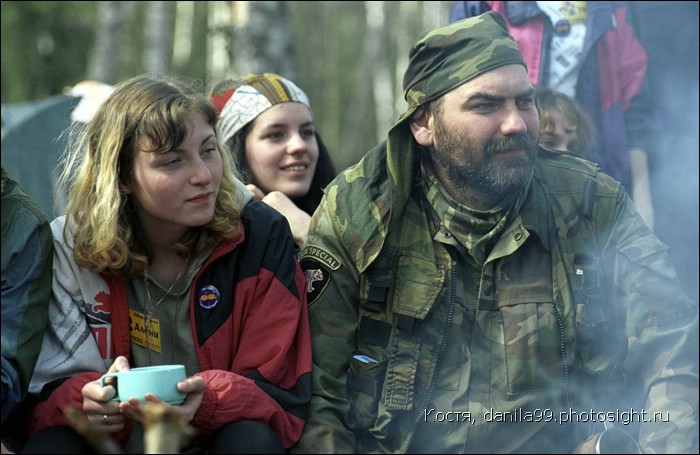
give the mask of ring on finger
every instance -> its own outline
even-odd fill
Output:
[[[109,423],[108,419],[108,415],[106,413],[104,416],[103,414],[102,420],[102,424],[104,425],[108,425]]]

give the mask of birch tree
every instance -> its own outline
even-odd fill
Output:
[[[145,72],[161,74],[169,73],[171,67],[173,43],[173,32],[176,2],[174,1],[148,1],[146,7],[146,20],[144,21],[143,36],[144,51],[142,58],[142,66]]]
[[[87,79],[97,80],[109,84],[114,84],[119,80],[120,60],[120,44],[124,35],[127,23],[129,2],[119,1],[104,1],[98,3],[95,43],[90,54],[87,72]]]

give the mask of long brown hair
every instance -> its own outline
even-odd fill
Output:
[[[131,174],[135,153],[140,150],[152,152],[174,149],[187,138],[190,118],[193,113],[201,113],[216,132],[216,111],[207,98],[197,93],[193,87],[172,77],[147,75],[140,75],[117,85],[113,94],[102,104],[92,120],[86,127],[76,126],[69,136],[68,146],[62,161],[63,167],[59,182],[59,192],[67,199],[64,238],[68,243],[71,238],[75,262],[80,266],[95,272],[113,274],[126,278],[130,278],[141,275],[151,262],[151,249],[141,228],[130,196],[120,191],[120,183],[126,182]],[[191,229],[173,246],[180,251],[190,251],[197,254],[221,239],[232,238],[240,233],[241,196],[236,184],[237,170],[223,144],[217,139],[219,152],[222,158],[223,177],[215,205],[214,216],[206,225]]]

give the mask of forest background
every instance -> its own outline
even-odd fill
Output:
[[[142,73],[168,73],[192,80],[207,94],[219,80],[251,72],[276,72],[296,82],[309,96],[319,130],[339,170],[357,162],[361,156],[378,142],[406,107],[401,88],[409,50],[420,32],[448,23],[450,1],[68,1],[2,1],[2,103],[28,102],[61,93],[82,80],[94,80],[113,84]]]

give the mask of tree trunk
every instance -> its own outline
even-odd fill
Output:
[[[98,13],[95,42],[88,65],[87,78],[109,84],[118,82],[120,65],[120,44],[124,34],[127,15],[128,2],[117,1],[98,2]]]
[[[157,74],[165,74],[170,72],[172,58],[173,40],[173,32],[176,2],[172,1],[147,1],[146,15],[144,23],[144,50],[142,64],[145,72]]]
[[[233,73],[241,75],[253,72],[274,72],[292,80],[296,80],[297,74],[286,2],[282,1],[245,1],[247,2],[235,2],[241,5],[235,10],[236,16],[231,36],[230,46],[231,66]]]

